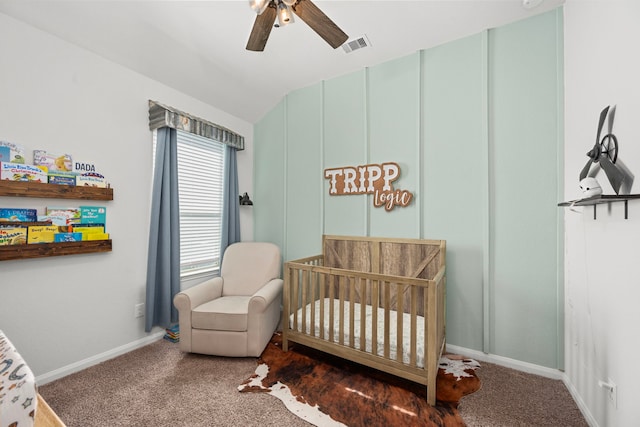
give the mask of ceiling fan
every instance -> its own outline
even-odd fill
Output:
[[[323,39],[335,49],[340,46],[348,39],[347,35],[310,0],[249,0],[250,7],[258,14],[254,23],[246,48],[251,51],[263,51],[269,37],[272,27],[280,27],[293,22],[292,11],[309,26]]]

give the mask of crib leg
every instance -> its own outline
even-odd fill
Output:
[[[289,351],[288,350],[288,342],[285,335],[283,333],[282,346],[282,350],[285,352]]]
[[[427,386],[427,403],[432,406],[436,406],[436,394],[435,381],[433,386]]]

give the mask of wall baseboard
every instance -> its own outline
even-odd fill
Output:
[[[446,346],[447,351],[453,353],[470,357],[476,360],[491,363],[520,371],[537,375],[552,379],[563,380],[564,374],[563,372],[559,370],[517,360],[501,356],[486,353],[479,351],[448,344]]]
[[[486,353],[458,346],[447,344],[445,349],[449,352],[472,358],[478,361],[491,363],[516,370],[553,379],[562,381],[590,427],[600,427],[576,389],[565,372],[555,369],[496,355]]]
[[[71,364],[49,372],[38,376],[35,379],[38,387],[92,366],[142,347],[161,339],[165,335],[165,330],[153,333],[143,338],[116,348],[109,350],[105,352]]]
[[[575,387],[568,377],[565,373],[563,376],[563,382],[567,388],[572,397],[585,419],[585,420],[590,427],[599,427],[599,425],[589,410],[587,406]]]

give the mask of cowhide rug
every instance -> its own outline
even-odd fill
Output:
[[[452,355],[443,356],[440,361],[440,367],[437,378],[437,403],[434,408],[426,403],[426,388],[418,384],[299,345],[291,345],[288,353],[281,350],[281,336],[276,333],[259,359],[255,374],[238,387],[240,392],[267,392],[280,399],[292,413],[317,426],[347,426],[351,427],[396,426],[465,426],[457,409],[460,398],[480,389],[480,381],[474,371],[480,366],[476,361]]]

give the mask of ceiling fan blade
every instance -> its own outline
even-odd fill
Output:
[[[348,36],[310,0],[299,0],[293,7],[294,13],[310,27],[322,38],[335,49],[347,41]]]
[[[607,106],[607,107],[603,109],[600,115],[599,123],[598,128],[596,140],[596,144],[599,144],[601,132],[606,118],[607,114],[609,110],[609,106]]]
[[[257,16],[255,21],[248,41],[246,47],[247,50],[254,51],[263,51],[265,47],[271,31],[275,22],[277,13],[275,7],[270,6],[265,9],[262,14],[258,15]]]
[[[579,177],[580,181],[587,177],[588,174],[590,169],[593,162],[590,158],[582,170]]]
[[[608,179],[616,194],[618,194],[622,183],[625,177],[623,173],[609,160],[608,156],[604,155],[606,156],[601,156],[600,162],[601,166],[605,173]]]

